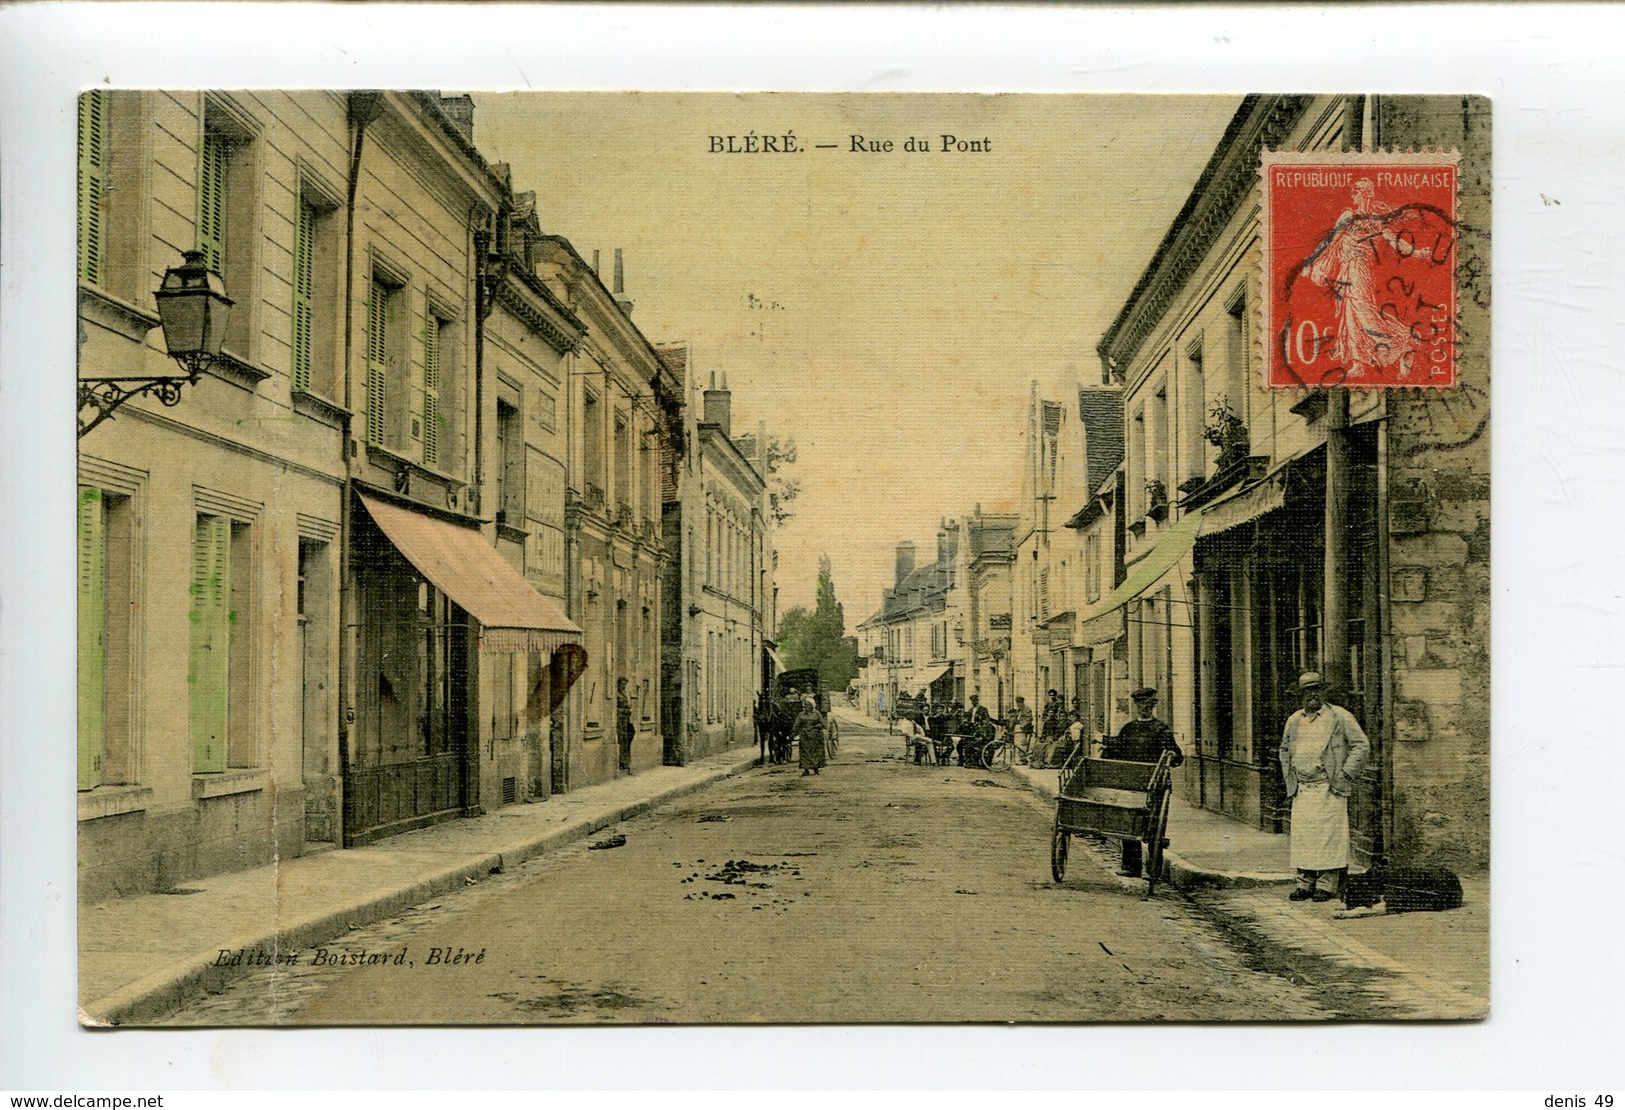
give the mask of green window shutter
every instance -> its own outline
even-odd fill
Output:
[[[426,316],[424,369],[423,430],[423,453],[425,465],[438,466],[438,436],[439,428],[438,393],[440,385],[439,356],[439,341],[440,321],[431,313]]]
[[[205,130],[200,159],[198,194],[198,249],[204,253],[207,267],[215,273],[223,273],[224,257],[224,215],[227,151],[226,141],[217,133]]]
[[[107,153],[108,95],[106,91],[90,91],[81,95],[78,104],[78,169],[77,184],[79,251],[79,277],[92,285],[101,283],[105,265],[105,233],[103,208],[106,190]]]
[[[103,501],[100,489],[86,488],[79,489],[78,550],[78,789],[87,790],[102,784],[105,744],[106,618],[106,539]]]
[[[225,771],[228,709],[230,641],[229,627],[230,569],[230,521],[224,517],[199,516],[194,535],[190,646],[191,724],[195,774]]]
[[[294,390],[309,391],[311,375],[311,360],[313,272],[314,257],[313,246],[315,211],[301,198],[297,204],[295,235],[295,253],[293,307],[293,344],[292,369]]]
[[[366,400],[367,404],[366,425],[367,442],[376,445],[384,445],[386,391],[387,349],[387,323],[390,289],[381,282],[373,280],[368,305]]]

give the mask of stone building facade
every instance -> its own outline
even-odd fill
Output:
[[[701,390],[691,371],[689,348],[682,345],[662,345],[659,350],[684,399],[683,451],[673,436],[663,454],[665,563],[662,680],[667,724],[665,762],[676,765],[755,742],[753,711],[767,679],[769,632],[773,627],[772,570],[766,482],[765,435],[735,436],[732,427],[732,396],[725,384]]]
[[[658,465],[662,438],[677,426],[668,400],[682,395],[658,353],[631,320],[633,303],[625,294],[621,255],[617,250],[612,289],[565,239],[543,235],[533,251],[539,278],[585,329],[584,337],[561,362],[568,431],[568,482],[564,520],[566,587],[570,618],[583,629],[587,668],[566,699],[559,788],[569,789],[614,778],[618,771],[616,738],[617,688],[624,679],[633,717],[632,771],[661,764],[666,749],[660,697],[661,493]]]
[[[1488,305],[1489,109],[1475,97],[1246,97],[1185,206],[1099,346],[1105,375],[1123,385],[1126,450],[1122,488],[1124,581],[1085,616],[1095,622],[1122,613],[1127,681],[1165,690],[1161,709],[1192,756],[1179,773],[1179,788],[1190,801],[1266,828],[1286,828],[1277,754],[1283,722],[1296,705],[1295,679],[1304,670],[1324,671],[1373,739],[1376,755],[1352,801],[1357,853],[1483,865],[1488,852]],[[1271,390],[1264,388],[1264,337],[1258,333],[1259,167],[1262,150],[1356,150],[1363,145],[1391,149],[1451,148],[1460,151],[1457,388],[1445,390]]]
[[[566,358],[583,345],[587,325],[535,275],[540,238],[530,198],[514,198],[505,174],[472,146],[471,101],[428,92],[96,92],[81,99],[79,176],[81,379],[169,373],[152,291],[183,251],[199,251],[233,300],[222,356],[171,408],[138,396],[80,439],[80,897],[172,888],[186,879],[299,854],[312,844],[351,845],[546,792],[568,776],[554,773],[557,704],[582,669],[581,631],[566,615],[568,565],[563,562]]]

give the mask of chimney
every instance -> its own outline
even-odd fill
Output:
[[[600,251],[595,249],[592,258],[592,271],[596,277],[601,273],[600,266]]]
[[[909,540],[898,543],[896,550],[896,585],[900,588],[904,581],[915,568],[916,545]]]
[[[731,392],[728,390],[724,376],[722,389],[717,388],[714,372],[711,376],[711,387],[703,392],[704,423],[718,425],[724,437],[731,438]]]
[[[465,140],[472,144],[473,140],[474,103],[471,95],[440,97],[441,108]]]
[[[624,278],[622,248],[616,248],[614,254],[614,268],[613,287],[612,291],[615,302],[626,317],[631,318],[634,302],[625,296],[624,289]]]
[[[945,567],[949,565],[951,558],[949,549],[948,534],[945,527],[937,532],[937,553],[936,562],[939,567]]]

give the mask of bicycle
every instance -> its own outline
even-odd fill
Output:
[[[983,746],[981,754],[981,764],[985,769],[1002,771],[1008,770],[1017,759],[1023,764],[1030,763],[1030,741],[1028,747],[1023,747],[1005,723],[999,722],[994,739]]]

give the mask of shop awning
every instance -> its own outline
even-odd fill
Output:
[[[550,653],[567,644],[579,645],[583,634],[556,603],[542,595],[477,531],[364,495],[360,497],[369,514],[393,545],[428,580],[479,623],[479,650],[492,653]]]
[[[1201,534],[1204,538],[1243,524],[1284,505],[1286,488],[1286,467],[1283,466],[1250,487],[1204,506]]]
[[[952,663],[925,669],[921,675],[917,676],[915,686],[929,688],[952,671]]]
[[[1087,623],[1112,612],[1138,597],[1152,586],[1192,549],[1204,519],[1204,509],[1196,509],[1186,512],[1174,526],[1160,536],[1152,551],[1134,564],[1124,581],[1107,597],[1087,611],[1081,623]]]
[[[775,666],[781,672],[788,669],[783,659],[776,651],[773,646],[764,644],[764,650]]]

